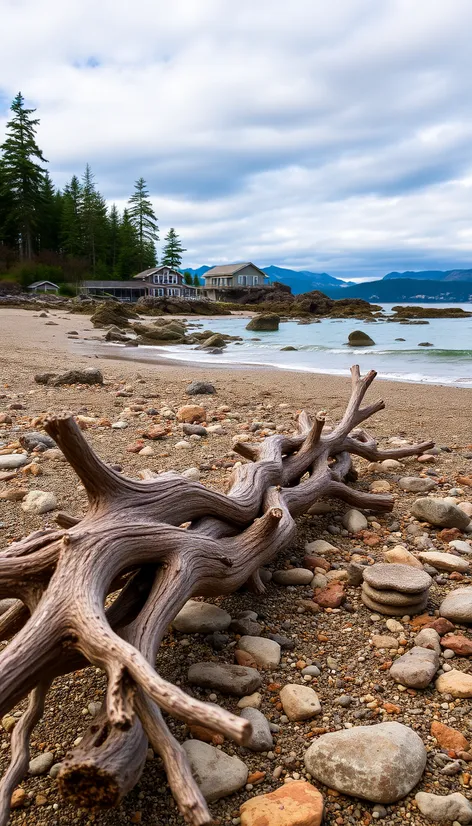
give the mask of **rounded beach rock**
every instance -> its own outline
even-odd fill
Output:
[[[188,740],[182,744],[187,756],[192,773],[205,799],[210,802],[218,800],[231,794],[243,787],[246,783],[248,774],[248,768],[239,758],[230,756],[224,752],[210,745],[199,740]]]
[[[241,826],[320,826],[323,816],[323,798],[320,792],[311,784],[303,780],[296,780],[280,787],[273,792],[263,795],[259,795],[244,802],[240,809],[240,820]]]
[[[362,592],[364,593],[373,600],[384,605],[399,607],[408,607],[419,603],[423,603],[425,599],[425,594],[407,594],[392,590],[378,590],[372,587],[365,581],[362,586]]]
[[[281,689],[280,694],[280,699],[282,703],[283,709],[290,721],[295,722],[306,720],[321,713],[321,707],[319,699],[315,691],[311,688],[305,685],[293,684],[288,684]]]
[[[415,800],[419,810],[424,816],[433,821],[441,823],[451,823],[468,824],[472,822],[472,805],[465,796],[458,792],[447,795],[437,795],[425,792],[418,792],[415,797]]]
[[[472,623],[472,587],[464,587],[455,590],[448,594],[441,604],[439,610],[441,616],[446,618],[451,621],[465,624]]]
[[[432,680],[439,666],[439,655],[432,649],[415,646],[410,650],[395,661],[390,669],[390,675],[394,681],[410,688],[426,688]]]
[[[252,694],[262,685],[261,675],[256,669],[244,666],[223,664],[210,662],[202,662],[191,665],[188,671],[188,683],[202,687],[215,689],[223,693],[241,697]]]
[[[458,528],[460,531],[467,527],[470,521],[470,517],[454,504],[443,499],[436,498],[424,497],[416,500],[412,505],[411,512],[418,520],[427,522],[432,525],[448,528]]]
[[[231,615],[217,606],[204,602],[200,602],[193,600],[189,600],[173,620],[172,625],[175,630],[184,633],[212,633],[216,631],[225,631],[229,626],[231,622]]]
[[[238,650],[242,650],[252,656],[258,667],[268,670],[276,668],[280,661],[281,655],[281,646],[276,642],[266,638],[255,636],[242,636],[238,643]]]
[[[309,585],[313,578],[313,571],[306,568],[294,568],[286,570],[278,570],[273,573],[273,580],[276,584],[285,585]]]
[[[455,555],[444,552],[430,551],[425,552],[420,552],[419,557],[422,562],[432,565],[436,569],[441,571],[452,572],[456,571],[462,573],[469,571],[470,566],[468,561]]]
[[[463,672],[453,668],[452,670],[440,675],[436,681],[435,686],[437,690],[440,694],[449,694],[454,698],[472,698],[472,675]]]
[[[345,794],[383,804],[392,803],[406,796],[420,779],[425,769],[427,754],[421,738],[411,729],[399,723],[389,722],[368,726],[357,726],[351,729],[322,735],[310,747],[305,754],[305,764],[309,773],[318,781]]]
[[[393,563],[376,563],[364,570],[364,581],[377,590],[393,590],[408,594],[421,594],[427,590],[432,584],[432,578],[424,571],[411,567],[413,566]]]
[[[406,614],[420,614],[426,609],[428,601],[427,596],[422,598],[420,601],[410,602],[406,605],[398,606],[378,602],[370,597],[363,589],[361,592],[361,601],[372,611],[387,616],[403,616]]]

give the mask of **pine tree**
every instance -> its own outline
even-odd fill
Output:
[[[83,232],[84,253],[89,261],[93,275],[95,275],[99,264],[104,265],[105,260],[108,229],[108,223],[106,202],[96,188],[94,176],[88,163],[85,169],[81,191],[79,214]]]
[[[159,239],[157,219],[152,206],[146,186],[145,180],[141,177],[135,182],[135,191],[128,201],[130,205],[128,212],[129,221],[135,229],[137,234],[139,248],[138,265],[139,271],[143,271],[146,267],[153,266],[154,263],[149,264],[150,252],[150,245],[154,246],[155,242]],[[155,250],[154,250],[153,257],[156,262]]]
[[[192,275],[189,271],[185,271],[183,276],[185,284],[192,286],[193,284],[193,280]]]
[[[46,171],[42,184],[40,193],[41,197],[40,212],[38,220],[38,236],[37,245],[38,251],[42,251],[46,250],[58,252],[60,248],[61,225],[62,209],[62,194],[56,191],[48,172]]]
[[[196,274],[195,273],[193,280],[193,284],[195,287],[199,287],[200,285],[200,280],[198,275]]]
[[[37,110],[25,108],[23,95],[19,92],[12,102],[11,109],[13,117],[7,124],[7,136],[1,148],[3,152],[2,162],[5,186],[11,194],[12,203],[11,220],[14,224],[20,256],[29,259],[33,257],[33,244],[35,232],[37,228],[45,169],[39,164],[47,162],[36,142],[36,129],[40,121],[30,117]]]
[[[81,221],[81,208],[82,188],[78,177],[74,175],[69,183],[64,187],[63,196],[63,205],[61,221],[61,236],[62,240],[61,249],[67,255],[73,257],[80,257],[83,253],[84,246],[83,241],[83,235]]]
[[[108,234],[108,252],[107,261],[109,269],[112,275],[115,275],[118,261],[118,257],[120,238],[120,225],[121,227],[120,216],[116,204],[113,203],[109,211],[108,222],[109,231]]]
[[[138,265],[142,252],[140,247],[138,234],[130,218],[128,210],[124,209],[122,219],[119,231],[119,244],[117,266],[117,273],[121,279],[128,279],[138,271]]]
[[[174,269],[180,268],[182,260],[182,253],[186,251],[182,246],[179,237],[176,233],[174,228],[171,228],[165,238],[165,245],[163,251],[162,264],[172,267]]]

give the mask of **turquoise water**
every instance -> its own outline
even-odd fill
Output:
[[[431,319],[428,325],[406,325],[390,322],[367,323],[351,319],[344,320],[326,319],[317,324],[299,325],[295,322],[281,323],[278,332],[254,332],[246,330],[247,318],[202,319],[203,328],[243,337],[242,344],[230,343],[220,355],[211,355],[187,346],[150,348],[140,346],[139,351],[150,350],[178,360],[194,360],[200,363],[241,366],[248,365],[268,366],[301,371],[345,375],[352,363],[359,363],[362,371],[373,369],[384,379],[472,387],[472,319]],[[363,330],[375,341],[375,345],[367,347],[350,347],[345,345],[350,331]],[[458,306],[472,312],[472,304],[452,305],[443,304],[438,306]],[[290,345],[298,348],[296,352],[281,352],[281,348]],[[426,348],[417,345],[427,340],[435,346]],[[390,312],[392,305],[383,305],[384,312]],[[255,336],[261,341],[251,341]],[[400,337],[406,341],[396,341]]]

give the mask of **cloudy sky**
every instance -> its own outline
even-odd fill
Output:
[[[191,266],[242,260],[326,272],[343,277],[378,277],[390,270],[472,267],[472,2],[466,0],[260,0],[39,0],[2,0],[0,46],[0,141],[13,95],[20,89],[41,120],[38,138],[57,186],[90,163],[105,197],[123,207],[139,175],[147,180],[163,234],[174,225],[188,250],[184,263]]]

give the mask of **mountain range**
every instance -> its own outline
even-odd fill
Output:
[[[320,290],[332,298],[363,298],[369,301],[393,302],[414,301],[432,302],[436,301],[449,302],[468,302],[472,300],[472,269],[457,269],[445,271],[428,270],[424,271],[390,272],[378,280],[360,283],[338,279],[326,273],[318,273],[305,270],[300,271],[271,265],[261,269],[270,277],[271,283],[279,282],[290,286],[293,294],[298,294],[315,290]],[[196,269],[188,268],[191,273],[203,277],[211,267],[204,265]]]

